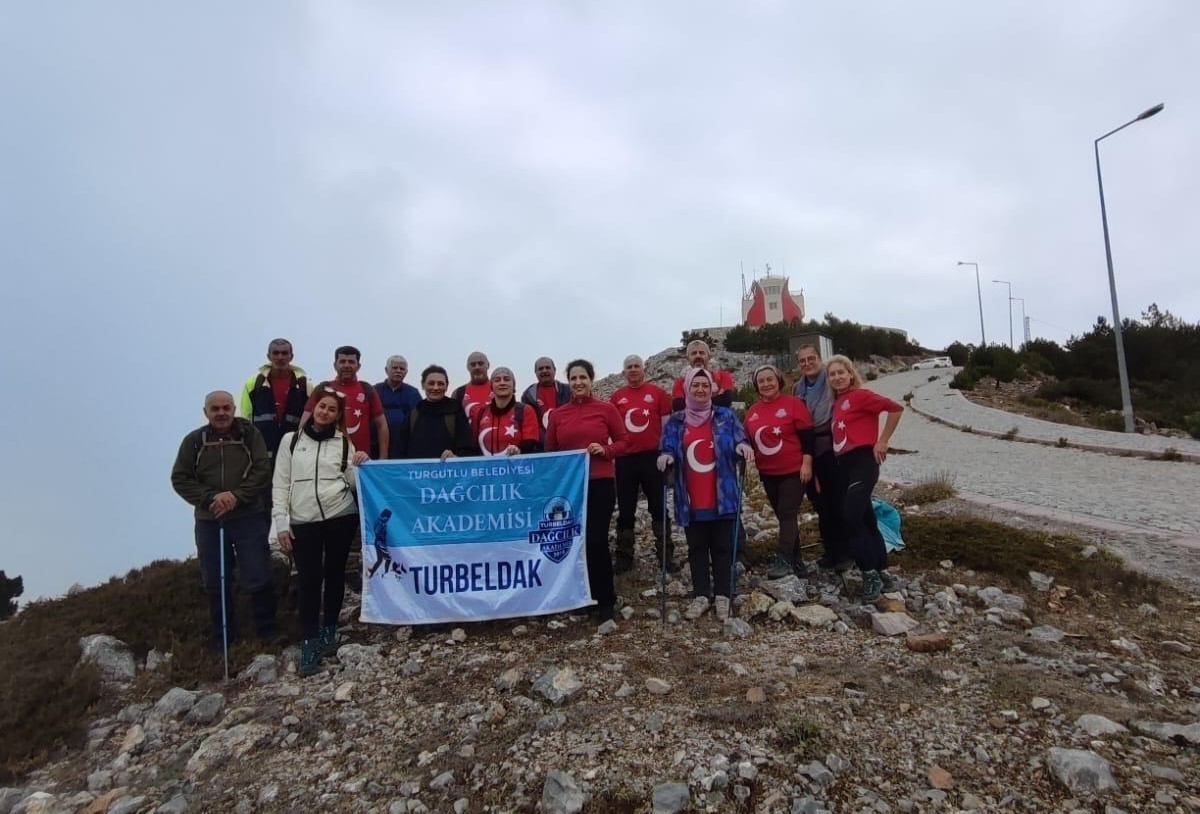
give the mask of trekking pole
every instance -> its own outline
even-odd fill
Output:
[[[668,576],[667,569],[667,556],[669,537],[669,514],[667,501],[670,467],[662,473],[662,495],[663,533],[661,547],[660,598],[660,613],[661,627],[665,630],[666,620],[666,589]]]
[[[226,579],[225,532],[223,521],[219,523],[219,565],[221,600],[222,639],[224,663],[224,681],[229,682],[229,654]]]
[[[742,511],[745,470],[745,460],[739,457],[737,465],[737,508],[733,525],[733,537],[731,571],[731,597],[736,595],[737,563],[737,552],[740,520]]]

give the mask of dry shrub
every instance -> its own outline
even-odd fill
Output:
[[[924,505],[934,503],[954,497],[957,492],[954,482],[954,475],[949,472],[938,472],[919,481],[915,484],[902,490],[898,496],[898,500],[905,505]]]
[[[13,780],[64,749],[82,746],[89,717],[117,701],[104,693],[94,669],[78,667],[80,637],[104,632],[125,642],[140,661],[151,648],[172,653],[172,659],[154,674],[140,677],[134,688],[151,697],[171,686],[193,687],[222,677],[221,658],[207,651],[208,613],[195,559],[184,561],[157,561],[104,584],[57,599],[33,602],[0,628],[0,732],[0,783]],[[264,646],[252,640],[236,643],[231,650],[231,670],[250,661]],[[242,628],[251,628],[251,616],[247,598],[240,597],[239,618]],[[294,614],[280,613],[281,622],[294,622]]]

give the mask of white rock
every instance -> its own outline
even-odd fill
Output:
[[[561,704],[581,690],[583,685],[572,668],[552,668],[535,681],[533,685],[533,690],[555,705]]]
[[[646,679],[645,684],[646,688],[652,695],[663,695],[668,694],[671,690],[671,685],[667,682],[659,678],[654,677]]]
[[[1044,593],[1050,590],[1054,582],[1054,577],[1035,571],[1031,571],[1027,574],[1034,589]]]
[[[1074,795],[1086,797],[1119,790],[1107,761],[1096,753],[1088,750],[1067,749],[1052,747],[1047,754],[1047,763],[1053,776]]]
[[[543,789],[541,801],[541,811],[545,814],[578,814],[582,811],[585,800],[584,794],[572,775],[558,770],[551,770],[547,774]]]
[[[876,613],[871,616],[872,628],[877,634],[888,636],[901,635],[919,626],[919,622],[906,614],[901,612],[889,612],[887,613]]]
[[[86,663],[95,665],[99,671],[102,679],[107,682],[124,684],[133,681],[136,676],[136,663],[126,644],[112,636],[101,634],[96,634],[83,637],[79,640],[81,651],[80,664]]]
[[[689,788],[686,783],[678,782],[670,782],[661,784],[655,786],[652,792],[652,814],[677,814],[684,811],[689,807],[691,800]]]
[[[822,605],[805,605],[792,608],[790,614],[791,618],[801,624],[812,627],[824,627],[837,621],[838,617],[834,611]]]
[[[1081,715],[1073,725],[1093,737],[1102,737],[1129,732],[1126,727],[1103,716],[1092,714]]]
[[[1184,725],[1143,720],[1135,720],[1130,723],[1131,728],[1135,731],[1162,741],[1181,745],[1200,746],[1200,722]]]
[[[189,759],[185,767],[186,774],[193,779],[203,778],[233,759],[240,759],[252,751],[271,736],[273,730],[265,725],[253,723],[245,723],[217,731],[206,738]]]
[[[151,711],[150,717],[161,719],[167,718],[172,719],[180,717],[190,711],[195,705],[199,693],[179,687],[173,687],[158,700]]]
[[[278,677],[278,662],[275,656],[271,654],[257,654],[252,661],[238,676],[240,681],[249,682],[262,685],[275,682]]]
[[[1141,646],[1136,643],[1123,637],[1110,641],[1113,646],[1130,654],[1137,658],[1144,658]]]

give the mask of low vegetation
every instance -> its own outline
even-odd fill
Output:
[[[952,474],[948,472],[941,472],[922,479],[916,483],[902,490],[898,496],[899,502],[905,506],[924,505],[934,503],[954,497],[957,492]]]
[[[1127,568],[1120,559],[1101,551],[1087,560],[1080,554],[1086,543],[1078,537],[1017,528],[967,516],[928,516],[910,515],[905,517],[902,529],[906,547],[899,560],[908,569],[935,569],[943,559],[952,561],[956,567],[998,575],[1015,584],[1027,584],[1030,570],[1055,575],[1057,583],[1069,586],[1085,596],[1112,595],[1143,602],[1156,603],[1163,586],[1156,580]]]
[[[124,577],[58,599],[33,602],[0,627],[0,732],[0,782],[11,780],[61,750],[81,745],[86,733],[86,721],[105,704],[98,675],[93,669],[78,666],[80,637],[96,633],[108,633],[126,642],[139,659],[152,649],[173,653],[171,660],[159,670],[142,679],[137,689],[149,696],[171,686],[192,687],[222,678],[221,662],[205,649],[205,635],[209,627],[207,601],[200,587],[196,562],[163,560],[130,572]],[[264,647],[254,640],[234,644],[230,663],[245,664]],[[239,618],[249,624],[251,610],[247,604],[239,609]],[[295,619],[295,613],[280,613],[285,622]]]
[[[975,347],[954,342],[946,351],[954,362],[964,367],[953,379],[950,387],[973,391],[985,377],[1001,383],[1037,377],[1043,379],[1031,401],[1021,403],[1049,412],[1037,417],[1113,430],[1124,429],[1111,323],[1100,316],[1089,332],[1070,338],[1064,346],[1042,338],[1026,343],[1017,351],[998,345]],[[1190,324],[1153,304],[1136,320],[1124,320],[1123,334],[1134,405],[1138,419],[1158,426],[1186,430],[1192,436],[1200,439],[1200,323]]]

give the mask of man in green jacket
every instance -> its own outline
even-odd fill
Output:
[[[269,523],[262,496],[271,474],[271,464],[264,438],[249,420],[234,417],[234,397],[226,391],[215,391],[205,396],[204,411],[208,424],[187,434],[182,442],[170,477],[175,491],[195,509],[195,537],[203,585],[209,597],[215,647],[222,645],[222,620],[220,560],[220,536],[224,529],[226,578],[224,595],[229,641],[236,637],[231,573],[236,564],[242,584],[250,595],[256,632],[260,639],[274,643],[280,638],[276,620],[276,604],[272,581],[267,536]]]

